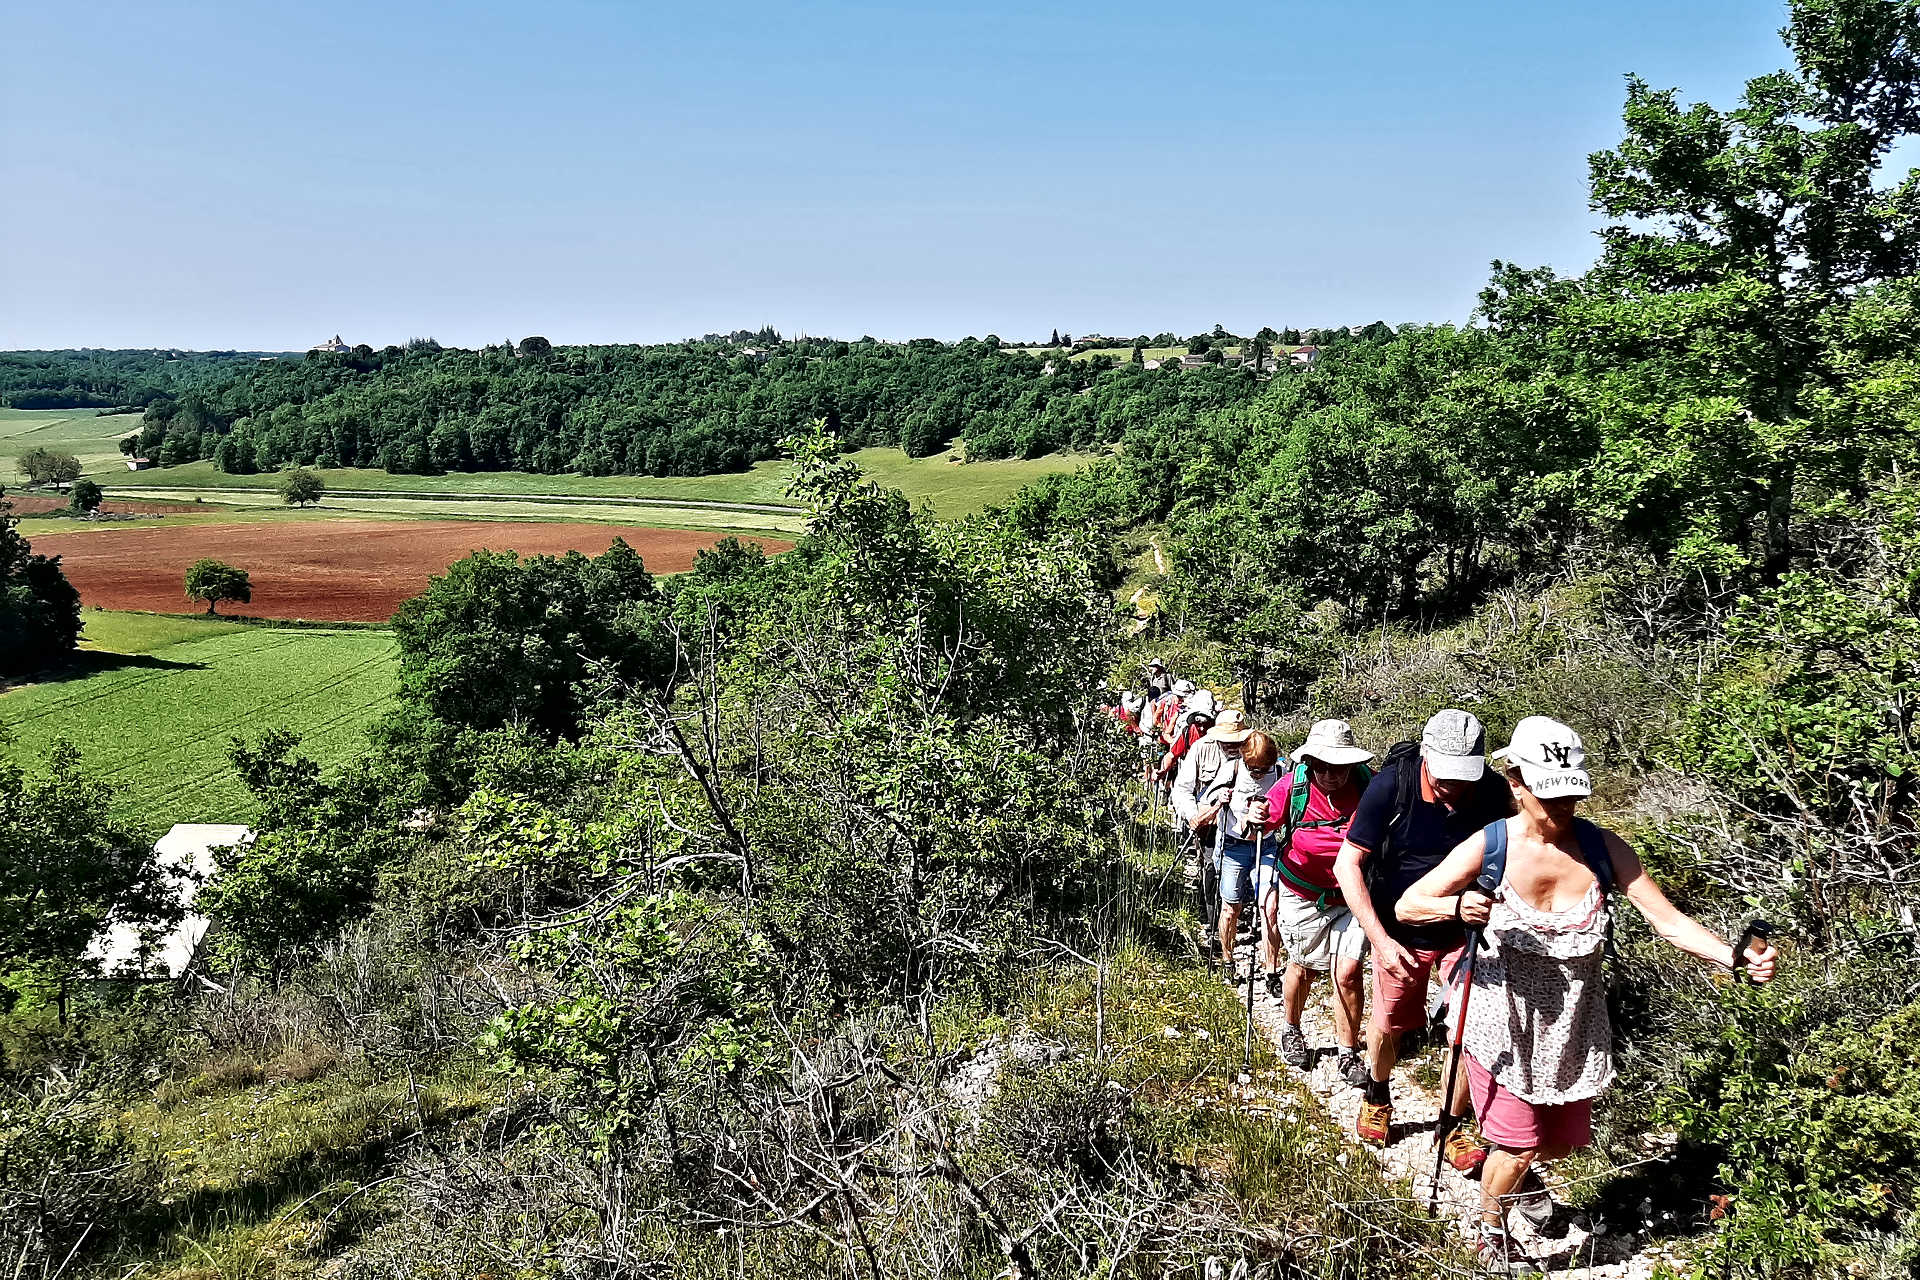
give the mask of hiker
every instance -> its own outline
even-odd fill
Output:
[[[1147,701],[1152,702],[1171,691],[1173,683],[1165,663],[1162,659],[1156,657],[1150,660],[1145,667],[1146,680],[1144,694]]]
[[[1207,742],[1204,735],[1214,727],[1216,709],[1210,692],[1197,691],[1188,728],[1198,727],[1201,735],[1197,749],[1185,753],[1168,789],[1168,802],[1173,812],[1180,848],[1198,861],[1199,918],[1203,921],[1203,944],[1210,949],[1214,941],[1214,906],[1219,886],[1214,824],[1217,807],[1202,811],[1202,801],[1210,798],[1217,784],[1227,780],[1239,754],[1239,743]]]
[[[1535,1226],[1546,1226],[1554,1206],[1543,1184],[1521,1194],[1521,1181],[1537,1162],[1555,1160],[1590,1142],[1592,1101],[1613,1080],[1612,1044],[1603,968],[1612,924],[1611,890],[1623,892],[1661,938],[1681,950],[1729,970],[1740,963],[1730,945],[1673,905],[1620,836],[1575,816],[1579,803],[1593,792],[1580,735],[1555,719],[1532,715],[1516,726],[1510,744],[1494,755],[1518,812],[1468,837],[1401,895],[1395,909],[1402,922],[1418,927],[1456,922],[1484,931],[1484,946],[1476,962],[1463,1035],[1465,1064],[1481,1132],[1494,1146],[1482,1172],[1478,1251],[1488,1268],[1504,1272],[1510,1250],[1502,1207],[1508,1203]],[[1774,948],[1763,938],[1747,947],[1743,965],[1755,983],[1771,981],[1778,961]],[[1484,873],[1497,886],[1491,896],[1472,887]]]
[[[1164,781],[1175,777],[1188,753],[1212,730],[1219,711],[1218,703],[1211,691],[1200,689],[1192,692],[1185,698],[1183,711],[1174,721],[1166,743],[1167,752],[1159,767],[1159,776]]]
[[[1151,793],[1157,795],[1165,791],[1165,781],[1160,768],[1166,757],[1170,732],[1184,708],[1185,700],[1198,690],[1191,681],[1181,680],[1175,682],[1147,704],[1140,720],[1141,741],[1143,760],[1143,782]]]
[[[1268,734],[1244,728],[1244,715],[1235,709],[1223,712],[1207,740],[1231,751],[1237,746],[1238,762],[1230,775],[1215,784],[1216,797],[1211,804],[1217,815],[1221,907],[1218,934],[1220,942],[1222,979],[1231,985],[1238,979],[1233,957],[1242,908],[1257,901],[1257,860],[1268,820],[1267,794],[1277,781],[1278,746]],[[1253,966],[1250,961],[1246,982],[1253,982]]]
[[[1363,1140],[1385,1144],[1392,1126],[1391,1072],[1399,1058],[1399,1036],[1427,1025],[1429,980],[1438,962],[1462,946],[1463,926],[1453,919],[1415,924],[1401,922],[1394,908],[1405,890],[1443,860],[1463,839],[1510,812],[1506,787],[1485,771],[1485,732],[1478,718],[1460,709],[1444,709],[1427,720],[1420,741],[1396,744],[1367,786],[1336,857],[1335,874],[1346,904],[1363,929],[1372,948],[1373,1008],[1366,1028],[1368,1076],[1355,1129]],[[1467,1173],[1485,1160],[1485,1151],[1462,1125],[1449,1138],[1446,1157],[1455,1168]],[[1463,1114],[1467,1102],[1464,1084],[1456,1091],[1453,1114]]]
[[[1267,791],[1268,828],[1276,834],[1260,868],[1268,994],[1281,999],[1285,1020],[1278,1045],[1281,1058],[1299,1070],[1309,1070],[1314,1058],[1300,1025],[1315,973],[1332,973],[1337,1070],[1355,1088],[1365,1088],[1370,1076],[1360,1045],[1364,990],[1362,968],[1368,945],[1365,931],[1346,905],[1333,867],[1371,775],[1366,763],[1375,753],[1359,745],[1350,724],[1340,719],[1318,720],[1292,758],[1294,764]],[[1283,979],[1280,972],[1279,949],[1284,941],[1287,960]]]

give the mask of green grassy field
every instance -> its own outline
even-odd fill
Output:
[[[0,750],[33,768],[59,737],[74,743],[91,772],[118,787],[118,812],[157,834],[176,821],[249,821],[257,811],[225,758],[229,738],[280,726],[302,734],[304,751],[325,766],[355,752],[365,729],[394,693],[396,664],[393,637],[384,630],[291,629],[162,616],[88,611],[84,616],[87,659],[75,676],[0,693],[0,723],[10,739]]]
[[[785,461],[766,461],[746,472],[694,477],[544,475],[521,472],[452,473],[440,476],[397,475],[370,469],[331,469],[320,472],[330,489],[365,489],[428,494],[475,494],[507,498],[535,494],[593,497],[649,498],[761,504],[788,504],[784,491],[790,466]],[[959,463],[951,452],[914,460],[896,448],[871,448],[849,454],[876,482],[901,490],[914,502],[928,501],[941,516],[959,517],[1002,502],[1028,482],[1050,473],[1076,469],[1087,461],[1084,456],[1062,455],[1037,459]],[[273,475],[233,476],[215,470],[209,461],[136,473],[104,472],[97,477],[109,492],[131,497],[135,489],[156,491],[199,486],[270,491],[277,481]],[[686,527],[698,527],[663,513],[658,519]],[[609,518],[633,519],[632,512]]]
[[[601,503],[585,499],[557,503],[508,498],[470,499],[432,496],[375,498],[330,495],[317,508],[287,509],[272,490],[245,489],[205,495],[207,504],[166,520],[168,524],[220,522],[275,522],[287,519],[392,518],[589,522],[780,535],[791,539],[804,530],[805,516],[797,510],[778,514],[726,508],[678,507]],[[32,517],[20,521],[26,534],[139,528],[138,522],[100,523]],[[119,497],[153,496],[193,501],[193,491],[152,488]]]
[[[0,408],[0,485],[10,486],[23,482],[14,459],[37,446],[78,457],[89,475],[104,478],[111,472],[127,475],[117,442],[119,437],[140,426],[140,416],[134,414],[100,417],[92,410],[21,410]]]

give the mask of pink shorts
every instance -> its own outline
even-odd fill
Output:
[[[1522,1100],[1500,1085],[1471,1054],[1462,1054],[1469,1076],[1473,1105],[1481,1134],[1489,1141],[1508,1150],[1571,1149],[1586,1146],[1591,1140],[1592,1099],[1543,1105]]]
[[[1448,951],[1408,948],[1415,961],[1413,971],[1406,980],[1396,979],[1383,970],[1378,948],[1373,950],[1372,967],[1374,995],[1372,1014],[1374,1027],[1384,1033],[1396,1033],[1417,1030],[1427,1025],[1429,980],[1438,964],[1443,981],[1463,948],[1456,947]]]

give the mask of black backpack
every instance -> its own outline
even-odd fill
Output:
[[[1386,899],[1392,892],[1391,868],[1398,845],[1404,840],[1405,830],[1414,801],[1419,795],[1420,743],[1411,739],[1396,743],[1387,752],[1375,776],[1395,766],[1395,788],[1389,820],[1382,834],[1379,848],[1372,850],[1361,866],[1370,902],[1385,921],[1388,915]]]

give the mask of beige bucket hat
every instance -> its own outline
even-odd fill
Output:
[[[1334,765],[1352,765],[1371,759],[1375,753],[1359,745],[1351,725],[1344,720],[1328,719],[1316,722],[1311,728],[1305,743],[1292,754],[1297,762],[1304,762],[1310,758]]]
[[[1254,731],[1247,725],[1244,713],[1237,708],[1227,708],[1218,713],[1214,727],[1207,735],[1208,740],[1231,744],[1243,744]]]

